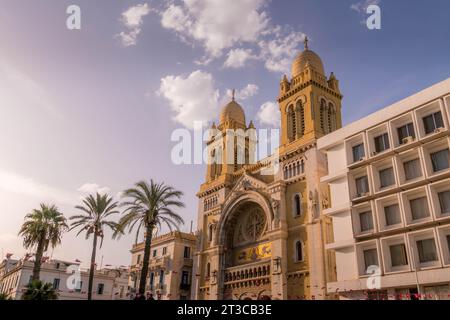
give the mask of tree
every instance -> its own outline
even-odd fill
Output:
[[[23,242],[26,249],[32,248],[36,245],[35,259],[32,277],[33,280],[39,280],[40,269],[44,252],[48,251],[49,245],[53,248],[60,244],[63,232],[67,231],[66,219],[56,206],[41,204],[39,209],[34,209],[31,213],[26,215],[24,223],[19,231],[19,235],[23,237]]]
[[[96,196],[90,195],[83,199],[83,205],[76,206],[75,208],[84,212],[84,214],[71,216],[69,220],[74,220],[71,224],[70,230],[81,227],[77,234],[77,236],[84,231],[86,232],[86,241],[93,234],[93,243],[90,267],[88,293],[88,300],[92,300],[92,290],[95,266],[96,253],[98,244],[98,236],[101,240],[100,245],[100,249],[103,243],[104,233],[104,228],[109,227],[113,232],[113,239],[122,233],[117,223],[107,218],[114,214],[119,213],[116,209],[118,206],[118,202],[114,202],[112,197],[106,194],[104,196],[97,193]]]
[[[28,285],[27,283],[26,289],[22,296],[22,300],[57,300],[58,296],[56,292],[51,283],[44,283],[39,280],[32,280]]]
[[[144,295],[146,280],[148,273],[152,235],[155,228],[161,229],[162,225],[166,225],[171,232],[174,226],[177,230],[179,225],[184,223],[182,217],[175,213],[172,208],[179,208],[184,207],[184,203],[179,201],[184,193],[162,183],[155,183],[152,179],[149,185],[146,181],[141,181],[135,184],[134,188],[123,191],[123,198],[127,199],[121,204],[126,208],[122,217],[119,222],[121,230],[125,230],[128,226],[128,232],[132,232],[133,228],[137,225],[136,242],[140,233],[141,229],[145,229],[145,242],[143,262],[139,285],[139,293]]]

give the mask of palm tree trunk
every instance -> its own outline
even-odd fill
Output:
[[[89,275],[88,295],[88,300],[92,300],[92,294],[93,282],[95,267],[96,252],[97,246],[97,231],[94,232],[93,246],[91,258],[90,270]]]
[[[42,238],[38,243],[37,249],[35,255],[35,260],[33,268],[32,280],[39,280],[40,278],[40,272],[44,250],[44,241]]]
[[[140,280],[139,287],[139,291],[140,295],[145,293],[145,289],[148,272],[150,256],[151,245],[152,239],[152,235],[153,227],[151,226],[147,226],[144,251],[143,263]]]

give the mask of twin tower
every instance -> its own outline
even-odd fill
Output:
[[[319,182],[326,170],[326,160],[316,147],[317,139],[341,127],[341,95],[338,81],[332,72],[327,78],[321,58],[309,48],[305,38],[305,48],[293,61],[291,78],[284,76],[280,83],[278,101],[281,118],[280,146],[276,155],[256,161],[254,146],[257,139],[254,122],[247,123],[243,108],[234,99],[222,108],[218,125],[213,124],[214,133],[207,143],[210,160],[207,167],[206,178],[197,195],[199,199],[198,218],[199,241],[195,256],[192,290],[194,299],[326,299],[326,282],[335,279],[335,259],[324,247],[333,240],[331,219],[321,214],[329,203],[328,188]],[[275,164],[279,168],[268,175],[265,170]]]

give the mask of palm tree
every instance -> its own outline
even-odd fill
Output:
[[[135,184],[135,187],[124,191],[122,196],[127,199],[121,205],[127,207],[124,212],[124,216],[119,221],[121,231],[128,227],[128,232],[132,232],[135,225],[138,225],[136,235],[136,242],[142,228],[145,230],[145,244],[142,271],[139,284],[139,293],[144,295],[146,281],[148,270],[152,237],[154,229],[161,229],[163,224],[167,226],[171,232],[173,227],[177,229],[180,224],[184,224],[184,220],[172,210],[172,206],[179,208],[184,207],[184,203],[179,200],[184,193],[162,183],[155,183],[152,179],[149,185],[146,181],[141,181]]]
[[[109,227],[113,232],[113,239],[122,233],[119,229],[117,223],[107,218],[114,214],[119,213],[116,209],[118,205],[118,202],[114,202],[112,197],[106,194],[104,196],[97,193],[96,196],[90,195],[83,199],[83,205],[74,207],[84,212],[84,214],[71,216],[69,220],[76,220],[71,223],[71,230],[81,227],[77,234],[77,236],[84,231],[86,232],[86,240],[93,234],[93,244],[90,267],[88,294],[88,300],[92,300],[92,290],[96,256],[98,237],[101,238],[100,249],[102,245],[104,236],[104,227]]]
[[[4,293],[0,293],[0,301],[7,300],[13,300],[7,295],[9,294]]]
[[[24,238],[23,242],[26,249],[36,246],[35,259],[32,277],[33,280],[39,280],[41,266],[43,254],[48,250],[49,246],[53,248],[61,242],[62,235],[67,229],[66,219],[55,205],[49,205],[41,204],[39,209],[34,209],[31,213],[26,215],[24,223],[18,234]]]
[[[27,283],[26,289],[22,296],[22,300],[57,300],[58,296],[56,292],[51,283],[44,283],[39,280],[32,280],[28,285]]]

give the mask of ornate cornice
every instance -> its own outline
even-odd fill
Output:
[[[340,99],[344,98],[342,94],[338,93],[314,80],[309,80],[297,86],[278,98],[278,102],[280,103],[298,93],[302,90],[311,85],[315,86],[323,90],[333,96],[339,99]]]

